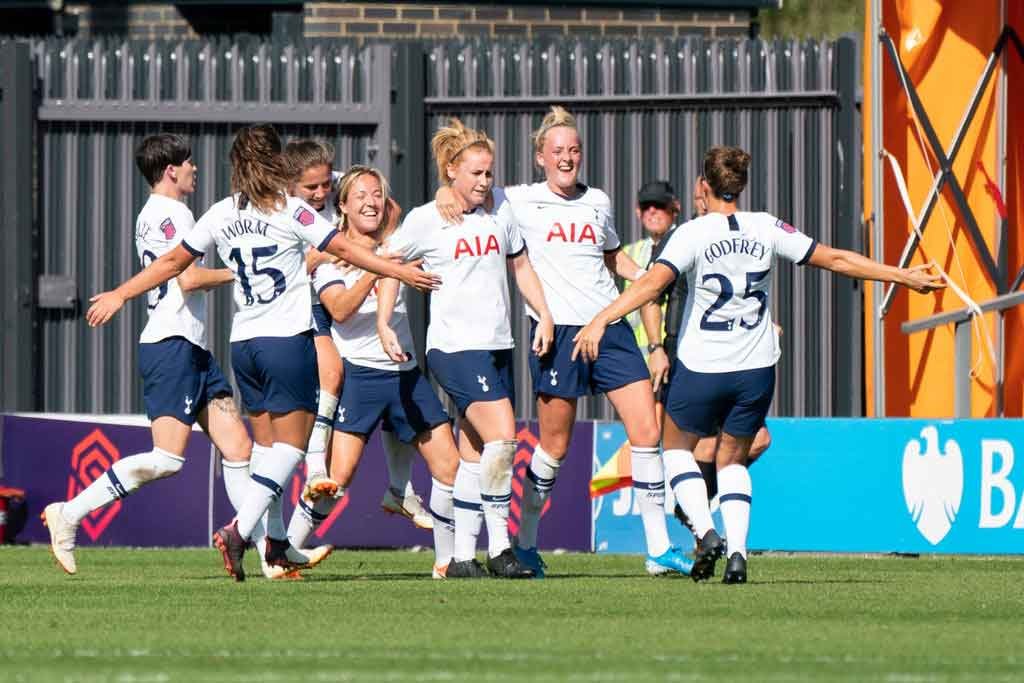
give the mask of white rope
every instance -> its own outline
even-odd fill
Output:
[[[934,266],[949,287],[971,312],[971,323],[975,335],[988,352],[994,367],[996,358],[990,333],[986,330],[982,330],[983,326],[984,313],[979,304],[970,297],[949,275],[942,267],[934,262]],[[882,152],[888,160],[897,185],[898,190],[906,210],[911,219],[912,229],[922,245],[924,240],[921,225],[922,216],[918,216],[913,209],[905,179],[898,161],[889,151],[883,148]],[[947,221],[947,232],[954,259],[966,284],[966,280],[955,245],[952,239],[952,234]],[[975,375],[981,359],[982,349],[978,349],[978,358],[971,370],[971,376]],[[943,217],[947,218],[944,210]]]

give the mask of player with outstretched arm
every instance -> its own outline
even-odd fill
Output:
[[[213,540],[223,557],[226,570],[238,581],[244,580],[243,556],[249,539],[273,496],[278,496],[296,464],[304,457],[316,408],[316,359],[312,337],[312,306],[302,247],[310,243],[357,266],[397,278],[413,286],[430,290],[440,279],[410,264],[400,265],[351,243],[301,199],[286,196],[290,174],[283,157],[280,137],[270,125],[259,125],[241,129],[236,135],[230,151],[232,194],[211,207],[200,219],[186,240],[117,288],[94,296],[86,316],[90,326],[105,324],[129,300],[170,280],[215,246],[234,274],[235,313],[231,334],[233,368],[251,424],[256,445],[266,454],[252,470],[247,494],[235,520],[215,533]],[[308,559],[270,530],[265,558],[268,564],[297,569]]]
[[[249,476],[249,460],[252,443],[240,419],[230,387],[217,362],[207,348],[205,291],[234,281],[229,269],[207,269],[200,263],[191,264],[176,277],[148,291],[147,306],[149,319],[139,339],[139,369],[143,384],[143,397],[152,432],[153,450],[124,457],[70,501],[51,503],[41,515],[50,533],[53,556],[68,575],[78,572],[73,552],[77,527],[88,514],[128,495],[144,485],[176,474],[183,467],[185,450],[193,426],[197,421],[221,452],[225,487],[235,509],[241,505]],[[197,173],[188,141],[176,134],[162,133],[144,138],[135,152],[136,165],[151,187],[151,193],[134,226],[137,253],[143,268],[173,249],[192,231],[195,219],[183,199],[194,192]]]
[[[657,297],[677,276],[686,276],[688,289],[675,364],[669,383],[663,437],[665,470],[677,499],[702,538],[691,575],[696,581],[712,577],[716,560],[725,553],[725,544],[713,528],[706,489],[692,451],[700,439],[721,430],[718,458],[719,502],[728,541],[728,560],[722,581],[739,584],[747,581],[746,543],[752,498],[751,481],[746,465],[750,447],[767,414],[773,395],[776,363],[780,353],[769,310],[771,269],[776,256],[862,279],[892,282],[925,293],[944,287],[939,276],[930,274],[928,265],[904,269],[881,264],[856,253],[825,246],[769,213],[738,212],[736,202],[747,183],[750,155],[735,147],[712,147],[705,155],[703,180],[709,213],[684,224],[670,239],[653,267],[576,335],[573,357],[595,358],[610,323]]]

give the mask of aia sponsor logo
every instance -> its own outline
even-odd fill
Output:
[[[477,257],[485,256],[492,253],[500,255],[500,247],[496,236],[492,234],[487,236],[484,242],[481,236],[477,236],[471,239],[461,238],[457,241],[453,259],[455,260],[468,256]]]
[[[530,485],[527,478],[527,470],[530,464],[534,450],[539,443],[538,437],[527,427],[523,427],[517,434],[518,445],[515,455],[513,466],[512,497],[510,506],[509,525],[509,530],[512,535],[518,535],[521,518],[522,503],[524,492],[524,486]],[[541,518],[550,510],[553,497],[549,496],[544,505],[541,512]]]
[[[98,427],[75,445],[72,450],[67,488],[67,501],[72,499],[96,480],[105,476],[105,472],[120,459],[120,452]],[[97,541],[122,508],[122,501],[118,498],[112,504],[94,511],[83,519],[80,526],[92,541]]]
[[[573,222],[568,224],[568,228],[559,222],[554,222],[547,236],[546,242],[560,241],[564,243],[582,243],[586,242],[597,245],[596,231],[590,223],[585,223],[580,226]]]
[[[159,228],[163,234],[166,240],[171,240],[176,234],[176,229],[171,219],[167,218],[160,224]]]

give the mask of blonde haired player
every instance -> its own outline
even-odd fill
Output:
[[[771,405],[779,348],[769,309],[771,273],[776,255],[801,265],[806,263],[853,277],[898,283],[923,293],[943,287],[941,277],[928,274],[928,266],[900,269],[875,262],[856,253],[824,246],[773,215],[738,211],[735,204],[747,183],[750,155],[739,148],[714,146],[705,154],[703,182],[709,213],[684,224],[669,240],[652,268],[577,334],[572,357],[595,358],[611,322],[653,300],[679,276],[686,276],[688,289],[675,364],[669,380],[663,435],[665,469],[678,502],[694,525],[701,541],[691,574],[695,581],[709,578],[726,547],[712,525],[706,487],[692,452],[700,439],[722,430],[717,454],[720,509],[728,542],[729,557],[722,582],[743,584],[747,579],[746,543],[751,503],[751,481],[746,466],[749,449]]]
[[[630,326],[623,320],[614,320],[598,354],[591,361],[571,357],[573,335],[618,296],[613,273],[632,281],[644,271],[623,250],[613,222],[609,197],[600,190],[578,182],[583,152],[575,118],[562,107],[552,107],[534,136],[536,164],[544,171],[545,181],[503,189],[521,229],[555,321],[555,342],[550,355],[531,357],[530,367],[541,434],[526,476],[516,554],[542,578],[546,565],[537,550],[537,532],[541,511],[555,483],[572,436],[578,397],[588,394],[605,393],[621,417],[631,446],[633,485],[639,505],[647,544],[648,562],[688,575],[691,563],[678,548],[670,545],[664,514],[664,474],[659,449],[659,434],[649,373]],[[528,304],[527,313],[536,326],[538,311]]]
[[[431,296],[427,346],[427,365],[459,410],[461,461],[454,486],[455,551],[447,578],[482,577],[485,572],[474,557],[482,514],[488,530],[488,571],[497,577],[528,578],[535,574],[516,557],[511,547],[508,529],[513,461],[516,450],[510,302],[507,279],[509,265],[523,297],[538,314],[539,322],[533,336],[532,350],[541,357],[549,350],[554,327],[540,283],[528,257],[523,240],[507,201],[497,192],[492,208],[487,206],[493,183],[494,143],[483,132],[469,129],[456,119],[438,130],[431,142],[439,177],[451,187],[463,220],[457,223],[443,218],[432,202],[412,210],[387,247],[410,258],[423,258],[424,269],[441,274],[445,283]],[[385,348],[393,359],[401,360],[403,350],[387,322],[396,293],[393,288],[380,294],[377,325]]]
[[[377,333],[378,275],[326,262],[317,268],[312,281],[326,312],[332,317],[331,338],[344,360],[344,382],[336,416],[330,452],[330,473],[342,492],[350,483],[369,437],[383,419],[396,440],[414,444],[426,461],[433,477],[430,509],[437,521],[433,526],[435,547],[434,578],[444,578],[452,559],[454,536],[452,487],[459,458],[447,413],[411,356],[397,363],[386,354]],[[338,206],[342,217],[340,230],[349,240],[371,249],[377,249],[397,224],[398,206],[390,200],[386,179],[377,169],[355,165],[342,177],[338,190]],[[294,517],[289,528],[289,541],[300,547],[319,522],[331,514],[337,498],[316,499],[310,509],[300,502],[304,514]],[[412,348],[412,337],[401,295],[389,319],[403,348]]]
[[[327,476],[326,453],[343,381],[342,359],[331,337],[332,320],[313,293],[314,343],[317,354],[319,381],[317,412],[306,458],[307,477],[300,503],[293,513],[289,528],[302,529],[309,523],[319,524],[322,520],[314,510],[316,501],[337,495],[338,483]],[[339,209],[339,183],[343,175],[333,170],[335,148],[329,143],[318,139],[306,138],[291,141],[285,146],[284,155],[294,179],[289,190],[290,194],[305,200],[326,220],[337,225],[342,219]],[[393,433],[385,430],[381,434],[390,481],[380,505],[388,514],[398,514],[412,521],[417,527],[429,529],[433,528],[433,519],[412,486],[411,471],[415,450],[394,437]],[[311,247],[307,252],[307,269],[312,279],[320,264],[334,264],[336,259]]]
[[[94,296],[86,317],[92,327],[106,323],[126,302],[178,275],[214,246],[233,272],[236,310],[231,331],[233,369],[249,416],[256,445],[264,454],[252,468],[246,495],[235,520],[215,533],[212,541],[221,552],[226,570],[239,582],[245,579],[242,561],[246,546],[274,497],[278,497],[296,464],[304,457],[314,418],[316,382],[310,290],[303,253],[303,244],[313,244],[353,264],[399,278],[415,287],[432,288],[438,280],[412,264],[398,265],[348,241],[301,199],[285,196],[290,179],[279,136],[271,126],[261,125],[241,129],[236,135],[230,151],[233,194],[209,208],[186,239],[117,289]],[[291,569],[304,565],[309,559],[291,547],[286,539],[269,537],[265,557],[269,564]]]

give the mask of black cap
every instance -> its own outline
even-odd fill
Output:
[[[654,204],[662,206],[671,206],[677,199],[674,189],[667,181],[651,181],[644,184],[639,190],[637,200],[638,205],[650,204]]]

